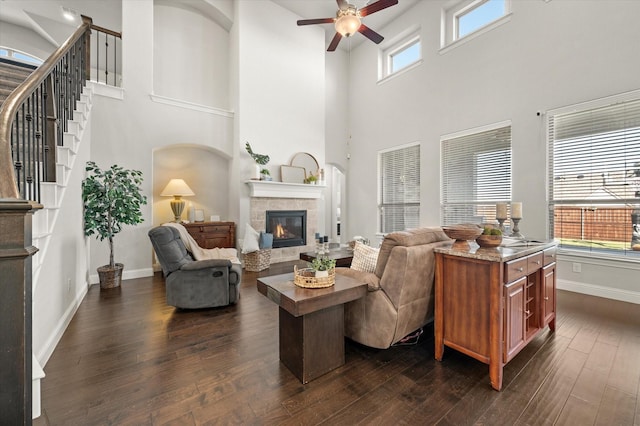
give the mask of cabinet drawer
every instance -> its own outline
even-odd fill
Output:
[[[543,261],[544,266],[546,266],[556,261],[556,251],[557,251],[556,247],[552,247],[543,251],[544,260]]]
[[[505,272],[504,270],[505,278],[505,282],[508,283],[515,281],[524,276],[527,275],[527,258],[522,258],[505,263]]]
[[[230,230],[228,226],[204,226],[200,227],[200,232],[208,233],[213,234],[228,234]]]
[[[543,253],[541,252],[528,256],[527,259],[527,274],[531,274],[535,272],[541,268],[542,267],[543,257]]]

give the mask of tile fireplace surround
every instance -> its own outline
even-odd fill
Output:
[[[307,210],[307,225],[306,246],[300,246],[272,249],[271,256],[271,263],[277,263],[292,260],[297,260],[301,252],[311,251],[315,248],[313,244],[318,221],[318,216],[317,199],[279,198],[274,198],[252,197],[250,200],[250,223],[252,227],[258,231],[264,231],[266,226],[266,210]]]

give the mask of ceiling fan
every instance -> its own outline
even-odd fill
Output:
[[[327,51],[335,51],[342,37],[348,37],[352,35],[357,31],[378,45],[384,38],[384,37],[361,23],[361,18],[392,6],[398,4],[398,0],[379,0],[364,7],[359,9],[345,0],[336,0],[339,8],[335,18],[326,18],[299,20],[297,22],[297,26],[317,24],[334,23],[336,31],[336,33],[329,45]]]

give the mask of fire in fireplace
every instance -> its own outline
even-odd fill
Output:
[[[273,234],[273,248],[291,247],[298,246],[302,246],[306,245],[306,210],[270,210],[266,212],[266,232]]]

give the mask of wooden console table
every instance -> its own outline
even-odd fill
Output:
[[[491,387],[501,391],[503,367],[547,325],[551,331],[555,331],[556,305],[556,242],[549,242],[489,249],[480,248],[473,242],[468,250],[455,249],[451,246],[436,248],[435,299],[435,359],[442,361],[444,346],[448,346],[489,365]]]
[[[336,275],[336,285],[326,288],[311,289],[295,286],[293,273],[260,278],[257,282],[257,290],[279,306],[279,344],[280,360],[303,384],[345,364],[344,341],[344,303],[363,297],[367,292],[367,285],[349,277]]]
[[[220,248],[235,248],[235,222],[193,222],[191,223],[183,223],[184,226],[200,247],[207,249],[219,247]]]

